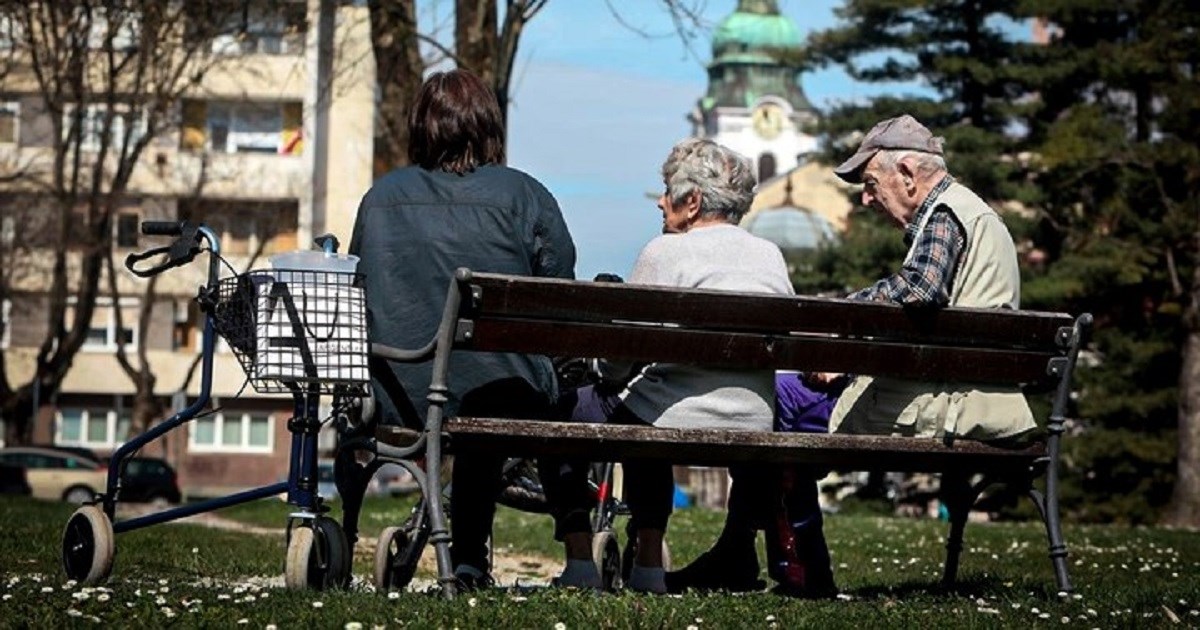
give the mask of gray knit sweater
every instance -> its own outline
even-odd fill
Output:
[[[768,370],[726,370],[679,364],[655,363],[647,366],[632,378],[622,396],[625,406],[640,418],[659,427],[680,428],[720,428],[771,431],[773,426],[775,392],[773,371]],[[640,254],[628,281],[635,284],[787,295],[794,293],[781,251],[773,243],[754,236],[737,226],[724,224],[693,229],[686,233],[661,235],[648,243]]]

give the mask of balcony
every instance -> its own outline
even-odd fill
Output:
[[[286,155],[248,152],[240,153],[194,152],[176,149],[150,148],[131,181],[130,190],[142,193],[178,197],[196,197],[259,200],[303,199],[309,186],[308,163],[302,155]]]

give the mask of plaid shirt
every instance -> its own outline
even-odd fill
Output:
[[[936,200],[954,180],[948,173],[929,193],[905,230],[905,242],[913,247],[913,254],[897,273],[880,280],[873,285],[849,295],[849,299],[892,302],[903,305],[942,306],[948,305],[955,275],[965,244],[965,231],[947,206],[934,204]],[[923,230],[917,231],[926,215],[931,215]]]

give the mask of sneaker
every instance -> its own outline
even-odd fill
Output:
[[[489,574],[469,565],[462,564],[455,568],[454,574],[456,583],[456,590],[461,593],[482,590],[495,586],[495,579]]]
[[[589,560],[568,560],[566,566],[560,575],[552,580],[551,585],[557,587],[574,588],[598,591],[603,590],[603,583],[600,575],[594,563]]]
[[[758,578],[760,570],[756,552],[752,547],[742,554],[737,554],[736,558],[714,547],[680,570],[666,573],[665,582],[668,593],[681,593],[689,589],[705,591],[751,592],[764,590],[766,582]]]
[[[665,582],[665,573],[662,567],[642,567],[635,564],[632,568],[629,580],[626,585],[627,589],[635,592],[651,594],[664,594],[668,592]]]

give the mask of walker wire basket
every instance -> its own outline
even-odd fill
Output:
[[[360,275],[356,273],[284,269],[255,271],[220,279],[212,315],[215,331],[226,339],[255,390],[260,393],[299,393],[332,394],[355,397],[366,396],[369,381],[367,328],[365,298]]]

